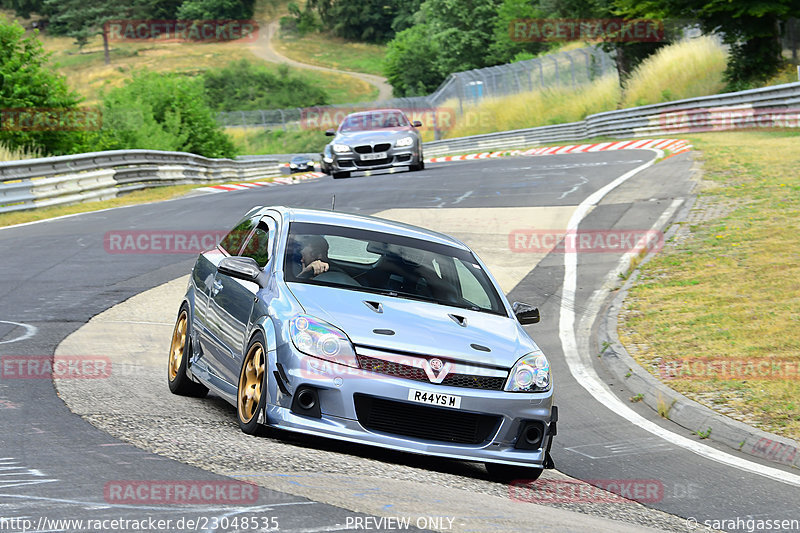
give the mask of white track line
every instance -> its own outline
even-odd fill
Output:
[[[599,378],[593,368],[585,363],[578,352],[576,335],[574,330],[575,318],[574,308],[577,282],[577,253],[564,253],[564,275],[559,323],[559,334],[566,361],[574,379],[602,405],[637,426],[669,442],[710,460],[754,474],[791,485],[800,487],[800,476],[749,461],[729,454],[674,433],[643,417],[631,409],[614,394]],[[586,198],[574,212],[566,228],[567,232],[576,231],[580,223],[592,208],[599,203],[605,195],[641,171],[653,165],[656,158],[624,174]],[[660,159],[664,154],[659,150],[651,149]]]

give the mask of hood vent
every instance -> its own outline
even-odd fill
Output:
[[[473,343],[469,345],[471,346],[470,347],[478,351],[487,352],[491,352],[491,349],[485,346]]]
[[[391,336],[395,334],[394,330],[388,329],[375,329],[374,328],[373,333],[382,335],[386,335]]]
[[[452,314],[448,314],[449,317],[453,320],[459,325],[463,327],[467,327],[467,322],[466,317]]]
[[[383,313],[383,310],[382,305],[380,302],[370,301],[364,301],[364,303],[368,308],[377,313]]]

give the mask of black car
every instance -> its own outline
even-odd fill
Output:
[[[413,171],[424,169],[424,164],[421,137],[417,129],[423,125],[418,121],[411,122],[400,109],[381,109],[349,114],[336,130],[328,130],[325,134],[335,137],[331,143],[330,171],[333,178],[346,178],[354,171],[406,167]]]
[[[290,161],[289,167],[291,173],[313,171],[314,169],[314,160],[306,155],[298,155],[293,157]]]

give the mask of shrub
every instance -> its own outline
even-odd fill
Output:
[[[183,151],[210,157],[232,157],[235,151],[232,142],[217,125],[213,113],[208,103],[200,80],[178,75],[143,71],[135,74],[125,86],[114,89],[104,97],[103,128],[95,140],[95,150],[126,149],[149,149]]]
[[[264,67],[255,65],[244,59],[222,68],[207,71],[202,78],[206,93],[215,110],[221,111],[242,110],[275,109],[321,105],[329,104],[329,97],[325,91],[304,80],[292,76],[288,67],[279,68],[277,76]]]

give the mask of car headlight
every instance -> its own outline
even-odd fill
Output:
[[[324,157],[323,160],[326,163],[332,163],[333,161],[333,159],[329,157]]]
[[[403,147],[410,146],[414,143],[414,138],[411,136],[407,136],[397,140],[395,144],[396,147]]]
[[[347,153],[351,151],[350,147],[348,145],[342,144],[334,144],[333,147],[333,151],[337,153]]]
[[[346,335],[339,329],[317,318],[306,315],[299,315],[290,320],[290,336],[294,345],[300,352],[314,357],[357,368],[359,367],[352,344]]]
[[[534,352],[523,357],[517,361],[509,375],[507,383],[503,390],[513,392],[543,392],[549,390],[551,384],[550,365],[548,360],[542,352]]]

